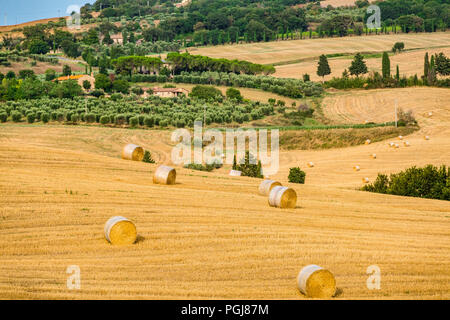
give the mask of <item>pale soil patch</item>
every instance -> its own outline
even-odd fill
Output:
[[[221,58],[247,60],[256,63],[267,64],[316,57],[322,54],[367,52],[377,52],[390,51],[395,42],[404,42],[407,49],[418,48],[428,48],[436,46],[446,47],[450,47],[450,32],[437,32],[435,33],[398,34],[363,36],[357,36],[337,38],[309,39],[247,44],[217,46],[194,48],[189,48],[188,51],[193,54],[197,54],[209,56],[215,58]]]

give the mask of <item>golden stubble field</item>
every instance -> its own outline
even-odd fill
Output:
[[[201,47],[188,49],[189,53],[204,55],[216,58],[221,58],[247,60],[256,63],[267,64],[298,60],[317,57],[323,54],[367,52],[377,52],[390,51],[395,42],[404,42],[406,49],[426,49],[438,47],[450,47],[450,32],[436,32],[434,33],[419,33],[360,36],[333,38],[311,39],[280,41],[246,44]]]
[[[413,299],[450,299],[450,203],[443,201],[391,196],[356,191],[364,175],[374,180],[377,171],[394,172],[414,164],[447,163],[450,158],[450,114],[447,89],[412,89],[384,90],[383,100],[379,91],[356,91],[325,98],[326,114],[339,122],[346,113],[350,120],[357,121],[360,111],[358,104],[348,105],[349,96],[368,102],[366,108],[380,110],[373,117],[382,122],[387,117],[393,97],[398,97],[400,106],[408,95],[422,130],[407,137],[412,147],[394,150],[387,147],[387,142],[349,148],[321,151],[282,151],[280,172],[275,178],[295,189],[299,197],[297,208],[283,210],[269,207],[265,198],[257,194],[258,179],[227,176],[227,168],[208,173],[178,168],[178,183],[174,186],[152,185],[152,176],[156,166],[119,159],[121,145],[133,141],[152,151],[158,163],[170,163],[170,131],[119,129],[79,126],[0,125],[0,298],[53,299],[102,299],[106,298],[179,299],[239,298],[304,299],[296,287],[296,276],[304,265],[315,263],[334,272],[339,290],[336,299]],[[124,215],[136,223],[139,235],[137,244],[113,248],[103,237],[103,224],[113,215]],[[287,171],[292,165],[306,167],[307,160],[316,162],[315,168],[307,168],[307,185],[287,184]],[[81,269],[81,289],[73,292],[66,287],[68,265],[78,265]],[[366,268],[375,264],[381,268],[381,290],[368,290]],[[354,172],[351,167],[359,163],[362,171]],[[378,159],[371,160],[369,154],[378,153]],[[429,110],[434,111],[431,119],[424,114]],[[420,138],[425,133],[431,136],[429,141]],[[429,96],[428,100],[418,100],[421,95]]]

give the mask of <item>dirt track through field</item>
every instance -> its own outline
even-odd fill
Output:
[[[395,172],[415,164],[450,164],[450,118],[449,91],[444,89],[409,88],[383,91],[357,91],[331,96],[325,99],[325,115],[339,122],[359,122],[370,114],[378,121],[388,121],[393,99],[398,98],[400,106],[413,109],[421,127],[420,131],[405,138],[412,147],[388,148],[387,141],[363,146],[323,151],[281,151],[281,169],[275,178],[295,189],[299,197],[297,208],[283,210],[269,207],[265,198],[256,194],[260,179],[227,176],[229,167],[208,173],[178,168],[178,183],[173,186],[153,185],[152,178],[156,165],[120,160],[120,147],[127,142],[136,142],[151,150],[157,161],[169,163],[171,146],[170,131],[117,129],[96,127],[0,125],[0,298],[66,299],[132,298],[159,299],[236,298],[305,299],[296,289],[296,277],[302,266],[313,263],[329,269],[335,274],[339,290],[338,299],[450,298],[450,203],[443,201],[374,194],[354,190],[362,185],[361,178],[367,175],[372,181],[378,171]],[[103,237],[103,224],[113,215],[124,215],[136,223],[139,237],[136,245],[113,248]],[[79,291],[68,290],[66,269],[70,264],[81,267],[81,287]],[[375,264],[381,268],[381,290],[368,290],[366,268]],[[306,170],[306,185],[287,184],[288,167],[298,165]],[[306,168],[306,161],[315,161],[315,168]],[[351,169],[356,163],[362,167],[359,173]],[[378,153],[378,160],[369,159],[369,154]],[[430,141],[422,140],[423,133],[430,135]]]

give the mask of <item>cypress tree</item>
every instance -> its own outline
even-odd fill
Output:
[[[317,70],[317,75],[322,77],[324,81],[324,77],[325,75],[329,75],[331,72],[331,71],[327,58],[324,54],[322,54],[319,59]]]
[[[428,74],[428,80],[427,80],[429,84],[433,84],[435,82],[436,78],[436,72],[435,59],[434,55],[432,55],[430,60],[430,64]]]
[[[399,67],[397,64],[396,69],[396,79],[399,80],[400,80]]]
[[[356,75],[358,78],[360,74],[364,74],[368,72],[368,70],[365,62],[363,56],[359,53],[357,53],[354,58],[349,68],[350,74],[355,75]]]
[[[427,84],[427,79],[429,71],[429,61],[428,52],[426,52],[424,60],[424,77],[423,75],[424,84]]]
[[[390,78],[390,60],[387,52],[385,52],[383,53],[382,62],[382,72],[383,78]]]

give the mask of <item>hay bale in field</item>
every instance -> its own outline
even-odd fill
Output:
[[[372,159],[376,159],[377,157],[377,156],[374,152],[371,156]]]
[[[365,145],[367,145],[371,143],[371,141],[372,140],[368,139],[365,141]]]
[[[114,245],[123,245],[132,244],[136,241],[137,235],[136,227],[133,222],[126,218],[121,216],[116,216],[109,219],[106,223],[104,229],[105,236],[108,241],[109,242]]]
[[[428,116],[430,117],[434,114],[431,112],[432,111],[428,112]]]
[[[263,180],[259,186],[258,191],[259,194],[264,196],[268,196],[273,187],[278,186],[282,186],[282,184],[280,182],[272,180]]]
[[[395,148],[399,148],[400,147],[399,144],[395,143],[394,146]]]
[[[401,136],[398,136],[399,141],[400,140],[403,140],[403,136],[399,135]]]
[[[143,148],[137,145],[133,144],[127,144],[124,148],[122,152],[122,159],[129,160],[138,161],[142,161],[144,156],[144,152]]]
[[[352,168],[356,171],[360,171],[360,166],[356,165]]]
[[[296,208],[297,196],[296,191],[291,188],[280,186],[276,186],[274,187],[273,187],[269,194],[268,201],[270,206],[274,207],[283,208]]]
[[[362,179],[363,183],[369,183],[370,181],[368,177],[366,177]]]
[[[309,162],[308,161],[307,166],[311,168],[315,166],[314,162]]]
[[[153,183],[158,184],[162,184],[171,185],[175,184],[176,178],[176,170],[173,168],[168,166],[160,165],[155,172],[153,179]]]
[[[428,136],[424,136],[425,141],[426,140],[430,140],[430,137]]]
[[[237,170],[231,170],[229,173],[230,176],[241,176],[242,172]]]
[[[405,147],[409,147],[410,145],[409,141],[404,141],[404,145]]]
[[[390,142],[389,145],[390,147],[394,147],[395,143],[394,142]]]
[[[335,294],[336,290],[336,282],[333,274],[329,271],[319,266],[315,265],[308,265],[303,268],[299,273],[297,279],[297,284],[300,291],[301,292],[308,297],[313,298],[320,298],[324,299],[331,298]]]

